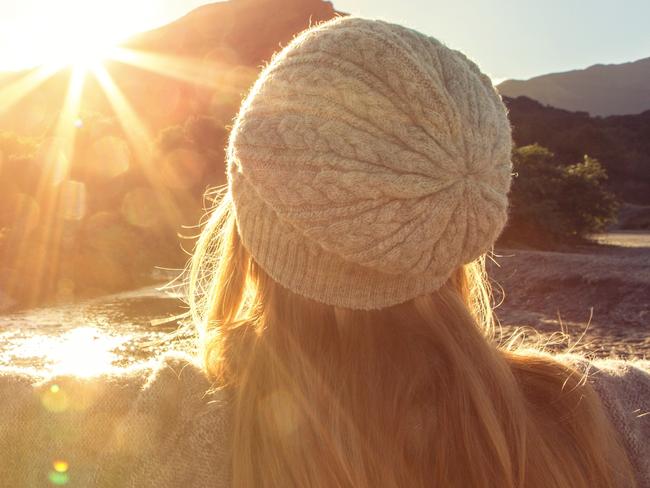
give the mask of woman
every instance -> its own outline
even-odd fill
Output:
[[[650,422],[641,414],[650,408],[648,363],[600,362],[499,346],[493,338],[489,289],[485,282],[484,257],[505,225],[511,174],[511,135],[505,107],[488,79],[473,62],[434,39],[395,24],[345,17],[312,28],[293,40],[264,70],[236,117],[228,148],[229,187],[202,233],[190,266],[189,297],[204,353],[202,368],[181,356],[170,356],[147,378],[141,371],[89,381],[59,378],[32,387],[32,379],[6,373],[1,381],[5,423],[0,440],[6,460],[0,467],[5,486],[43,486],[64,471],[68,486],[403,487],[650,487]],[[51,399],[63,391],[68,395],[64,409]]]

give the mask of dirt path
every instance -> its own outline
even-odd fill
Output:
[[[489,266],[494,288],[495,297],[504,302],[497,310],[497,314],[507,334],[517,326],[531,326],[548,337],[555,332],[566,331],[573,342],[582,337],[576,350],[592,352],[602,357],[650,357],[650,232],[617,232],[593,237],[600,246],[584,246],[571,252],[547,252],[526,250],[504,249],[497,251],[496,263]]]

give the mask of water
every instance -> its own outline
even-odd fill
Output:
[[[177,338],[172,334],[177,328],[178,318],[187,310],[179,298],[152,287],[141,289],[64,305],[39,308],[0,316],[0,365],[38,373],[75,374],[83,376],[95,375],[114,368],[123,368],[151,361],[166,351],[174,349],[192,349],[193,342],[187,333]]]
[[[11,314],[0,315],[0,365],[41,373],[73,373],[79,375],[93,375],[112,369],[147,363],[166,351],[174,349],[192,350],[196,342],[187,334],[180,337],[170,337],[177,327],[176,317],[187,311],[179,298],[152,287],[141,289],[64,305],[39,308]],[[590,271],[598,270],[599,275],[592,278],[589,288],[603,292],[595,295],[596,305],[600,297],[612,297],[612,285],[622,272],[632,281],[642,297],[650,286],[650,232],[609,233],[593,237],[606,246],[589,250]],[[649,303],[647,299],[640,299],[638,304],[626,311],[625,320],[618,320],[614,312],[618,309],[615,305],[600,313],[583,342],[585,350],[600,356],[650,357],[650,336],[648,326]],[[537,326],[557,321],[558,313],[552,306],[550,311],[544,308],[547,300],[561,302],[557,294],[564,294],[568,290],[556,290],[552,296],[515,282],[508,284],[507,276],[501,276],[498,281],[507,285],[511,302],[520,293],[525,294],[521,310],[506,303],[498,311],[504,324]],[[545,256],[555,255],[557,260],[545,263],[545,268],[538,270],[538,275],[561,275],[563,269],[571,263],[572,255],[541,253]],[[583,289],[578,286],[570,303],[577,303],[581,311],[590,304]],[[585,324],[577,324],[575,331],[569,330],[574,339],[584,336]],[[508,275],[513,265],[503,259],[503,266],[493,271]],[[523,255],[534,256],[534,251],[519,251]]]

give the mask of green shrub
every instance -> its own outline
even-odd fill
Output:
[[[566,166],[558,163],[553,153],[545,147],[536,144],[515,148],[513,152],[513,163],[515,175],[510,196],[511,205],[509,223],[501,239],[507,243],[517,243],[540,247],[548,247],[559,242],[583,240],[587,234],[602,230],[606,225],[614,220],[618,209],[618,203],[613,195],[605,189],[603,184],[607,177],[606,171],[597,160],[586,155],[582,162]]]

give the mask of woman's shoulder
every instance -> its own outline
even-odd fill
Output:
[[[170,352],[151,362],[128,368],[115,369],[98,375],[85,376],[82,371],[78,374],[53,374],[42,371],[5,367],[0,367],[0,401],[5,412],[14,404],[23,408],[32,401],[46,410],[53,411],[62,411],[67,410],[78,411],[100,406],[106,409],[113,409],[117,412],[130,409],[136,404],[144,402],[151,406],[158,405],[164,409],[189,409],[204,408],[207,401],[216,406],[222,403],[218,400],[224,396],[222,391],[213,387],[202,369],[191,355],[179,352]]]
[[[581,372],[585,374],[587,379],[608,406],[615,406],[625,410],[633,405],[633,412],[641,415],[650,411],[650,360],[640,359],[629,360],[617,359],[589,359],[579,355],[571,354],[565,354],[555,357],[570,364]]]
[[[163,486],[227,486],[229,433],[228,399],[226,390],[215,388],[191,356],[171,352],[148,366],[122,370],[90,378],[71,376],[44,377],[8,369],[0,370],[0,446],[4,457],[0,464],[0,476],[14,482],[13,486],[45,486],[48,476],[70,476],[68,486]],[[66,467],[64,474],[58,472],[52,460],[60,460],[58,468]]]
[[[608,359],[589,360],[578,355],[562,355],[560,358],[568,362],[585,375],[587,380],[598,394],[609,417],[622,438],[638,476],[640,487],[650,487],[650,360],[630,360]]]
[[[229,451],[230,427],[229,404],[227,390],[213,386],[203,371],[192,358],[182,354],[168,354],[162,358],[147,377],[129,413],[122,419],[120,431],[124,433],[136,459],[133,469],[124,469],[124,464],[109,448],[100,464],[101,472],[99,479],[112,480],[116,472],[123,474],[121,479],[128,479],[128,483],[120,482],[117,486],[149,486],[176,487],[228,486],[230,473]],[[111,482],[98,485],[116,486]]]

